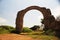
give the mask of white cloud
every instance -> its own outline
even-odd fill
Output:
[[[3,24],[7,23],[8,21],[4,18],[0,17],[0,25]]]
[[[57,6],[53,11],[53,16],[54,14],[55,18],[59,16],[60,16],[60,6]]]

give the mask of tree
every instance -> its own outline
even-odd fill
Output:
[[[38,25],[34,25],[34,26],[29,29],[31,29],[35,31],[36,30],[40,28],[40,26]]]

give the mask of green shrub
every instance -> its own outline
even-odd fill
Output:
[[[11,33],[9,31],[3,28],[0,28],[0,34],[9,33]]]
[[[51,29],[50,29],[45,32],[44,33],[44,34],[49,35],[55,35],[55,31],[54,31]]]
[[[29,33],[33,31],[27,27],[24,27],[22,32],[27,33]]]
[[[10,32],[16,29],[10,26],[2,25],[4,26],[0,26],[0,34],[7,33],[12,33]]]

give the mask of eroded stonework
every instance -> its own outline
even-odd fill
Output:
[[[49,24],[46,19],[50,16],[51,16],[51,12],[50,9],[46,9],[45,7],[33,6],[29,6],[31,7],[28,7],[25,9],[18,12],[16,20],[16,30],[19,34],[22,30],[23,26],[23,20],[25,13],[29,11],[29,10],[33,10],[34,9],[39,11],[43,14],[44,20],[46,20],[47,23],[44,23],[44,25],[49,25]]]
[[[22,10],[18,12],[16,20],[16,30],[19,34],[22,30],[23,28],[23,20],[24,16],[26,13],[27,12],[30,10],[34,10],[32,9],[40,11],[43,15],[44,19],[44,23],[43,23],[45,26],[45,28],[52,29],[56,31],[56,34],[58,29],[60,32],[60,22],[56,21],[53,15],[51,15],[51,13],[50,9],[48,9],[44,7],[34,6],[29,6],[31,7],[27,7],[27,8]]]

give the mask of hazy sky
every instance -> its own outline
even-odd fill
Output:
[[[60,15],[60,2],[57,0],[0,0],[0,25],[8,25],[15,26],[15,22],[16,16],[18,11],[25,9],[27,7],[34,5],[42,7],[45,7],[50,9],[52,13],[52,16],[53,14],[55,18],[56,17]],[[40,19],[44,17],[43,16],[42,13],[36,10],[33,10],[29,11],[25,14],[24,19],[24,26],[26,26],[30,27],[34,25],[40,25],[41,23],[40,24]]]

